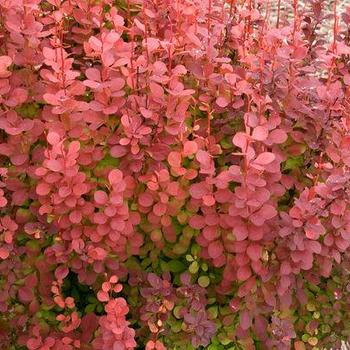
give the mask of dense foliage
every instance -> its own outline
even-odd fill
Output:
[[[286,16],[279,6],[276,19],[271,18],[271,0],[0,0],[0,350],[57,350],[206,349],[210,350],[267,349],[340,349],[340,342],[350,339],[350,8],[341,15],[334,1],[333,15],[324,15],[324,0],[293,1],[293,11]],[[321,30],[326,19],[335,25],[325,38]]]

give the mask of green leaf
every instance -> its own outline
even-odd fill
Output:
[[[89,304],[85,307],[85,311],[86,313],[90,313],[94,312],[95,308],[96,308],[96,304]]]
[[[216,344],[212,344],[208,346],[208,350],[221,350],[225,348],[221,345]]]
[[[208,272],[208,267],[207,263],[202,263],[201,265],[201,269],[206,272],[207,270]]]
[[[221,147],[224,149],[229,149],[233,147],[231,140],[227,137],[223,139],[220,142]]]
[[[194,261],[193,257],[189,254],[186,255],[186,260],[189,262],[193,262]]]
[[[182,322],[180,321],[176,321],[178,322],[174,322],[171,326],[171,330],[173,333],[177,333],[181,331],[182,327]]]
[[[182,317],[181,314],[182,306],[175,306],[173,310],[173,315],[174,313],[175,318],[180,319]]]
[[[198,283],[201,287],[205,288],[209,286],[210,282],[210,280],[208,276],[200,276],[198,279]]]
[[[172,225],[175,231],[176,235],[180,235],[182,233],[183,227],[178,221],[175,216],[174,218],[173,216],[172,221]]]
[[[177,260],[173,260],[169,262],[168,263],[168,267],[170,272],[177,273],[178,273],[182,272],[186,270],[186,266],[181,261]]]
[[[167,272],[171,270],[170,269],[167,262],[163,260],[160,260],[160,267],[163,272]]]
[[[199,268],[198,262],[197,261],[193,261],[190,265],[189,268],[190,269],[188,269],[191,274],[196,274],[198,272]]]
[[[104,308],[102,304],[98,304],[96,307],[96,311],[99,313],[102,313]]]
[[[285,162],[283,165],[283,169],[284,171],[288,170],[292,170],[300,167],[303,166],[304,162],[304,157],[301,155],[297,157],[289,157]]]
[[[40,108],[39,104],[35,103],[25,103],[24,105],[23,103],[20,107],[16,108],[16,111],[22,116],[28,118],[33,118],[37,116],[40,110]]]
[[[215,306],[211,306],[208,310],[209,315],[210,319],[216,319],[218,315],[218,307],[216,304]]]
[[[98,167],[101,167],[102,169],[106,167],[114,167],[112,168],[118,167],[119,163],[120,163],[119,159],[113,157],[109,155],[107,155],[98,163]]]
[[[89,296],[88,296],[87,300],[90,304],[94,304],[98,303],[98,301],[96,297],[91,295]]]

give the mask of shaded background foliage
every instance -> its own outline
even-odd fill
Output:
[[[322,0],[290,1],[290,7],[282,9],[284,2],[219,0],[0,0],[0,349],[59,350],[88,349],[114,350],[219,349],[337,349],[350,337],[350,298],[350,218],[349,199],[350,9],[333,1],[330,14]]]

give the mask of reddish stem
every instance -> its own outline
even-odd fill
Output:
[[[335,50],[336,46],[336,40],[338,25],[337,8],[337,0],[334,0],[333,9],[333,15],[334,19],[333,28],[333,51]]]
[[[234,0],[231,0],[230,5],[230,10],[229,14],[230,20],[232,18],[233,6]]]
[[[208,47],[207,48],[209,52],[210,39],[210,35],[211,19],[211,14],[212,4],[212,0],[209,0],[208,11],[208,18],[207,29],[208,33],[207,44]]]
[[[281,0],[278,0],[277,11],[277,17],[276,28],[279,28],[280,16]]]

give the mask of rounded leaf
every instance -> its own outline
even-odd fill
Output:
[[[267,165],[273,162],[275,159],[276,158],[274,154],[270,152],[264,152],[260,154],[259,154],[257,158],[256,158],[254,162],[260,165]]]

